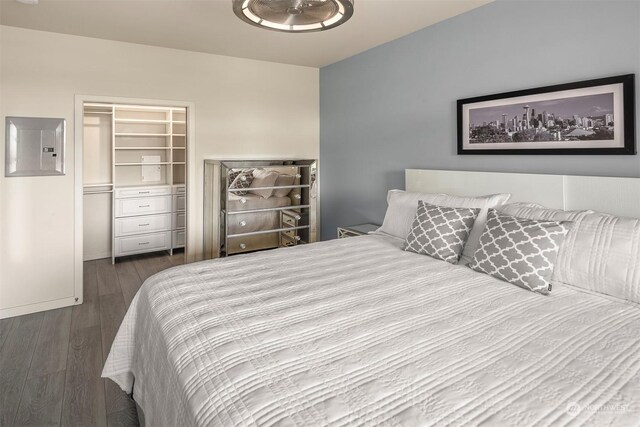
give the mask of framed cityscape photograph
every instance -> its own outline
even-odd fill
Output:
[[[458,138],[458,154],[618,154],[631,155],[636,154],[635,139],[635,111],[634,74],[618,76],[464,99],[457,100]]]

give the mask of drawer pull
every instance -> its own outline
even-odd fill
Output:
[[[246,226],[247,222],[246,224],[246,221],[242,220],[244,221],[240,221],[239,225],[243,227]]]
[[[139,227],[143,227],[151,225],[149,224],[151,223],[146,223],[144,224],[139,224]]]
[[[244,249],[246,248],[246,244],[244,243],[240,243],[239,245],[240,249]]]
[[[139,191],[138,194],[148,194],[151,192],[149,191]]]
[[[246,198],[241,198],[240,201],[243,205],[245,203],[247,202]]]
[[[295,178],[299,178],[297,179],[301,178],[301,174],[297,174],[296,173]]]
[[[140,245],[147,245],[151,242],[139,242],[141,243],[137,243]]]
[[[150,207],[150,205],[140,205],[139,208],[146,208]]]

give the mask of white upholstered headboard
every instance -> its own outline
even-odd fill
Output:
[[[640,217],[640,178],[603,177],[508,173],[406,169],[405,174],[406,191],[416,192],[443,193],[465,196],[475,196],[498,193],[512,193],[511,202],[535,202],[547,207],[574,210],[590,209],[621,216]]]

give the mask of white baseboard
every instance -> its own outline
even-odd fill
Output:
[[[0,319],[24,315],[44,311],[80,304],[82,303],[82,298],[79,298],[77,302],[75,296],[61,299],[16,307],[0,309]]]

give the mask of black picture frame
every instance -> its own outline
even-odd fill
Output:
[[[516,154],[559,155],[636,155],[635,126],[635,73],[610,77],[501,93],[457,100],[457,155],[512,155]],[[595,119],[573,115],[574,129],[578,129],[577,122],[598,123],[598,127],[592,126],[589,131],[587,125],[575,136],[571,136],[572,130],[562,136],[562,126],[572,121],[554,115],[562,125],[546,118],[530,120],[528,103],[539,105],[560,99],[567,103],[580,98],[584,100],[590,96],[609,96],[608,92],[589,95],[589,88],[598,91],[603,86],[610,87],[615,84],[615,88],[611,93],[611,101],[614,108],[612,113],[604,115],[605,119]],[[502,121],[490,122],[488,126],[495,127],[495,131],[490,129],[480,129],[487,126],[486,121],[481,125],[472,124],[471,112],[477,104],[475,115],[479,118],[478,111],[482,114],[490,114],[503,108]],[[551,135],[558,140],[550,140],[511,142],[518,130],[525,136],[531,137],[530,128],[537,134],[541,121],[547,134],[539,138],[547,138]],[[505,119],[507,109],[512,109],[523,104],[527,104],[521,122],[515,114],[511,120]],[[506,142],[472,142],[471,134],[490,140],[490,138],[507,139],[508,145],[502,148]],[[575,94],[562,98],[556,92],[575,91]],[[493,106],[490,101],[507,100],[506,104]],[[552,122],[554,123],[553,130],[550,134],[545,127]],[[623,122],[619,127],[615,126],[619,116],[623,116]],[[600,134],[610,138],[599,141],[594,138]],[[540,97],[532,95],[549,94],[548,101]],[[570,141],[569,140],[583,137],[591,140]],[[527,102],[527,97],[543,101]],[[521,98],[520,102],[508,101],[512,98]],[[553,144],[558,144],[558,148],[548,147]],[[535,129],[529,126],[537,122]],[[613,122],[607,122],[610,115]],[[494,137],[492,132],[499,132]],[[485,108],[480,105],[490,105]],[[572,148],[573,143],[578,146]]]

